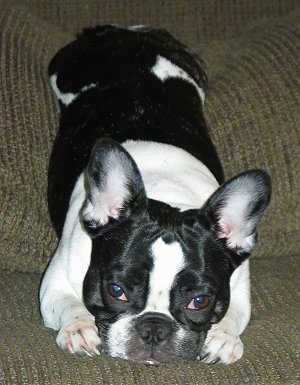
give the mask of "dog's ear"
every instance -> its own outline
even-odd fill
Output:
[[[236,253],[245,257],[249,255],[256,243],[257,237],[257,226],[265,210],[269,203],[271,195],[271,181],[269,176],[264,170],[252,170],[238,175],[224,184],[211,196],[203,207],[203,211],[211,226],[219,238],[224,238],[228,247]]]
[[[128,218],[134,213],[145,208],[147,203],[147,199],[145,190],[141,175],[135,162],[128,152],[118,143],[110,139],[105,138],[97,141],[92,151],[87,169],[87,197],[82,209],[82,217],[84,225],[89,234],[93,236],[105,231]]]

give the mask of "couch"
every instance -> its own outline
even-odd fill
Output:
[[[300,131],[299,104],[300,53],[299,2],[295,0],[197,0],[87,0],[83,1],[35,0],[0,0],[0,133],[0,384],[49,384],[174,385],[179,384],[190,385],[207,384],[246,385],[300,384],[299,345],[299,311],[300,211],[299,202],[300,190]],[[207,65],[209,73],[209,91],[206,102],[205,113],[211,135],[220,155],[227,179],[240,171],[252,168],[264,168],[271,174],[273,185],[272,202],[260,225],[260,243],[251,257],[252,289],[252,319],[242,338],[245,350],[243,359],[229,366],[191,362],[155,367],[125,361],[104,355],[94,358],[73,355],[59,350],[55,343],[55,332],[44,327],[39,313],[38,292],[41,276],[58,242],[49,219],[46,197],[48,160],[59,122],[59,106],[50,88],[47,73],[48,63],[57,50],[70,41],[83,27],[108,23],[124,25],[141,24],[167,28],[176,37],[201,55]]]

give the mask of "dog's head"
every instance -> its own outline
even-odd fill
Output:
[[[147,363],[166,363],[182,360],[196,359],[199,355],[207,333],[212,324],[219,322],[225,314],[230,300],[230,278],[232,273],[249,255],[256,242],[258,223],[270,199],[270,179],[264,171],[256,170],[243,173],[224,184],[211,196],[202,208],[182,212],[164,203],[148,199],[138,167],[127,151],[120,145],[108,139],[102,139],[95,145],[87,171],[87,198],[82,210],[83,225],[93,239],[91,263],[84,282],[84,299],[87,307],[95,317],[103,345],[103,350],[111,355]]]

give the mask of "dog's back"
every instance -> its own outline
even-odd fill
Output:
[[[70,198],[76,179],[87,165],[91,150],[98,137],[110,137],[121,143],[129,139],[151,141],[169,144],[182,148],[197,158],[210,169],[219,183],[223,182],[223,171],[217,154],[207,132],[202,110],[207,83],[206,69],[202,61],[165,31],[139,27],[126,29],[110,26],[105,26],[86,30],[74,41],[59,51],[50,63],[49,70],[52,85],[61,104],[61,115],[60,126],[51,157],[48,179],[48,198],[50,215],[57,233],[61,234]]]

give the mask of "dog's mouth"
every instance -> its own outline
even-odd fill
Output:
[[[168,349],[164,350],[158,349],[154,347],[137,346],[132,344],[132,348],[130,348],[125,352],[112,352],[105,342],[102,346],[101,352],[112,356],[116,358],[120,358],[149,366],[159,366],[166,365],[177,362],[182,360],[182,358],[178,356],[174,350]]]
[[[128,353],[129,359],[146,365],[157,366],[169,364],[176,362],[179,360],[178,352],[173,348],[173,349],[167,347],[163,348],[157,346],[153,346],[145,347],[145,346],[138,349],[134,349]]]
[[[169,364],[169,362],[161,362],[153,358],[148,358],[143,361],[139,361],[140,364],[143,364],[147,366],[154,366],[156,367]]]
[[[198,333],[187,330],[179,330],[179,326],[172,320],[167,319],[164,315],[155,315],[155,318],[152,313],[137,317],[128,316],[118,319],[108,325],[108,324],[96,318],[99,335],[102,341],[102,351],[111,356],[151,366],[158,366],[172,364],[177,362],[195,360],[198,356],[205,339],[206,333]]]
[[[154,359],[148,359],[145,361],[141,363],[144,363],[145,365],[149,365],[158,366],[162,364],[158,361]]]

